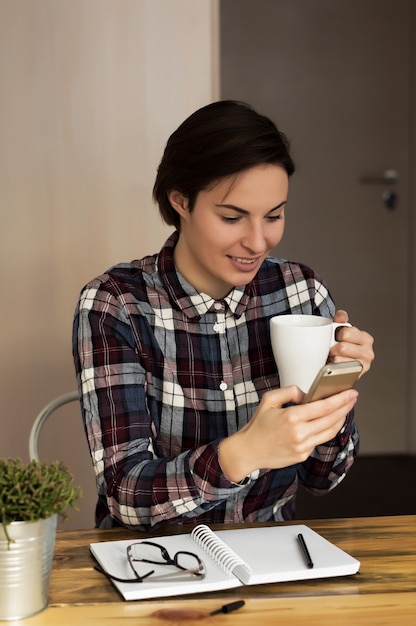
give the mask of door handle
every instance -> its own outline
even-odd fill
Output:
[[[399,179],[399,174],[397,170],[393,169],[386,169],[381,175],[377,176],[364,176],[359,179],[359,182],[363,184],[376,184],[388,185],[395,184]]]
[[[398,182],[399,178],[399,174],[397,170],[393,169],[387,169],[379,176],[364,176],[359,179],[359,182],[363,184],[378,185],[382,185],[387,188],[382,193],[382,201],[385,207],[390,210],[396,209],[398,201],[398,194],[391,189],[392,185]]]

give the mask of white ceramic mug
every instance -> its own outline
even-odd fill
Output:
[[[324,317],[312,315],[294,314],[274,316],[270,321],[270,328],[273,353],[278,368],[281,387],[295,384],[301,388],[304,392],[308,391],[317,373],[327,360],[330,347],[336,343],[335,334],[336,329],[341,326],[352,326],[348,323],[336,323]]]

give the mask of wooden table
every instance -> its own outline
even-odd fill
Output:
[[[138,533],[121,529],[106,531],[58,531],[50,589],[50,602],[47,610],[24,620],[7,622],[24,626],[103,626],[134,625],[153,626],[194,625],[203,620],[207,625],[252,626],[262,625],[357,626],[370,624],[394,626],[416,624],[416,516],[312,520],[303,522],[361,561],[360,573],[354,576],[247,587],[196,596],[184,596],[166,600],[125,602],[107,580],[93,569],[88,547],[91,542],[137,537]],[[208,614],[225,603],[244,598],[246,605],[234,613],[212,616]],[[172,534],[184,530],[180,527],[153,534]]]

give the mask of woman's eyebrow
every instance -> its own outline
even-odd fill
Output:
[[[224,204],[220,203],[215,205],[216,207],[221,208],[225,208],[233,210],[240,214],[247,215],[250,213],[249,211],[231,204]],[[284,200],[278,205],[269,210],[267,214],[269,214],[283,207],[287,202],[287,200]]]

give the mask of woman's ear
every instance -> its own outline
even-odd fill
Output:
[[[180,192],[176,190],[168,191],[168,199],[170,203],[174,210],[178,213],[180,217],[184,217],[187,215],[189,208],[189,199]]]

